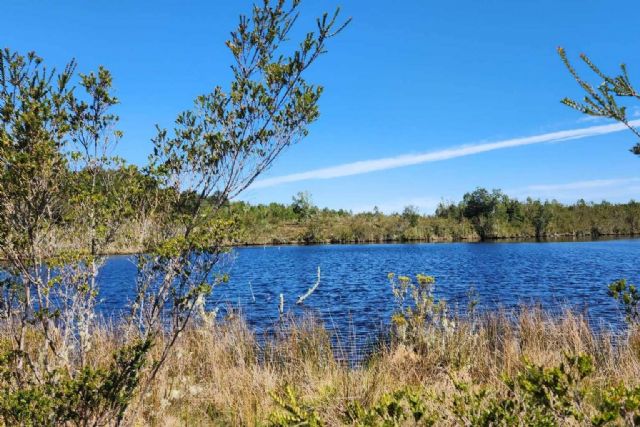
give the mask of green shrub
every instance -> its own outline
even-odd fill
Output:
[[[565,361],[554,367],[545,367],[525,362],[524,366],[515,377],[505,377],[506,393],[485,388],[473,392],[471,385],[455,382],[456,392],[450,404],[444,399],[440,399],[443,403],[450,406],[452,414],[457,421],[465,425],[482,426],[504,425],[509,426],[529,425],[536,426],[554,426],[583,424],[588,420],[582,408],[586,394],[592,392],[583,383],[584,379],[594,371],[592,357],[585,355],[570,356],[566,355]]]
[[[279,409],[271,413],[269,417],[269,425],[276,427],[298,426],[301,427],[319,427],[324,425],[316,411],[313,407],[301,401],[297,394],[291,386],[287,385],[282,393],[271,393],[271,396],[276,403]]]
[[[434,425],[437,420],[437,416],[429,411],[429,405],[424,394],[419,391],[405,388],[391,393],[387,393],[382,396],[378,402],[368,408],[363,407],[360,403],[356,402],[348,406],[346,413],[345,420],[348,424],[359,426],[396,426],[405,425],[402,423],[413,423],[414,425],[427,426]]]
[[[437,300],[434,296],[435,278],[422,274],[416,275],[415,281],[407,276],[400,276],[390,273],[388,277],[391,285],[395,303],[395,307],[392,317],[393,337],[404,344],[416,347],[425,346],[433,337],[433,332],[437,331],[450,332],[455,328],[455,323],[447,315],[447,303],[443,300]]]
[[[592,420],[593,425],[597,426],[612,425],[640,425],[640,387],[628,388],[623,385],[610,388],[603,393],[601,402],[598,407],[599,413]]]
[[[144,341],[120,349],[115,355],[112,364],[107,368],[84,367],[73,376],[63,370],[58,370],[44,374],[42,379],[32,372],[26,375],[19,369],[15,352],[8,352],[0,358],[0,417],[5,425],[45,426],[72,425],[103,425],[113,423],[120,423],[137,387],[146,356],[151,347],[151,341]]]
[[[626,279],[621,279],[609,285],[609,295],[618,301],[623,308],[624,309],[627,322],[631,324],[640,324],[640,292],[635,285],[627,283]]]

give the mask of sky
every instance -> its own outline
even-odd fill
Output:
[[[309,136],[283,153],[272,168],[239,198],[253,203],[288,202],[298,191],[308,191],[317,206],[362,211],[377,207],[386,212],[399,211],[410,204],[429,214],[440,201],[456,201],[476,187],[499,188],[518,198],[535,197],[571,202],[580,199],[617,202],[640,198],[640,158],[627,151],[635,142],[632,135],[606,120],[585,117],[559,103],[564,96],[578,97],[582,94],[556,54],[556,47],[563,46],[573,61],[584,51],[608,73],[615,74],[623,61],[640,87],[640,27],[618,17],[639,15],[638,0],[610,1],[600,0],[541,0],[534,2],[501,0],[417,1],[390,2],[375,0],[304,0],[295,35],[314,28],[315,17],[340,5],[344,17],[354,18],[344,32],[330,42],[328,50],[309,71],[308,80],[324,86],[319,120],[311,126]],[[218,85],[229,86],[231,57],[224,44],[241,13],[250,12],[251,1],[237,1],[5,0],[0,17],[0,46],[23,52],[34,50],[51,66],[61,67],[72,58],[77,58],[79,71],[88,72],[104,64],[113,74],[116,93],[122,103],[116,109],[124,135],[117,152],[132,163],[143,164],[150,152],[156,124],[169,128],[178,112],[190,107],[194,98]],[[640,109],[630,112],[640,121]]]

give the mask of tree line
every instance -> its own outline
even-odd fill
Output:
[[[289,204],[275,203],[254,205],[238,200],[226,205],[220,214],[237,222],[240,230],[235,242],[239,244],[332,243],[408,241],[441,241],[510,239],[597,238],[603,236],[624,236],[640,234],[640,203],[633,201],[627,203],[591,202],[580,200],[573,204],[564,204],[554,200],[540,200],[529,198],[522,201],[508,196],[501,191],[479,188],[465,194],[459,202],[440,202],[433,215],[422,214],[416,206],[406,206],[402,212],[386,214],[375,208],[371,211],[356,213],[342,209],[320,208],[314,205],[308,193],[298,193]]]

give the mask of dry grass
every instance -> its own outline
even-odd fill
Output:
[[[545,366],[555,365],[563,360],[565,354],[587,353],[594,358],[596,372],[589,380],[594,386],[601,387],[622,383],[632,386],[640,384],[640,335],[636,332],[616,336],[605,332],[596,334],[583,318],[570,312],[561,317],[552,317],[537,309],[529,309],[521,312],[515,319],[502,313],[460,322],[452,333],[436,334],[430,344],[417,349],[404,345],[385,345],[373,352],[365,363],[355,368],[340,362],[333,354],[331,337],[319,322],[309,319],[301,322],[289,321],[285,332],[259,340],[242,320],[237,318],[215,325],[194,327],[183,334],[175,350],[149,392],[144,396],[138,396],[135,425],[259,425],[264,423],[276,406],[270,394],[292,384],[304,401],[313,404],[328,425],[341,425],[346,408],[353,401],[369,406],[384,394],[410,385],[445,394],[454,388],[452,377],[482,386],[505,387],[500,378],[503,373],[512,375],[521,369],[525,360]],[[117,333],[103,331],[95,335],[100,354],[105,355],[117,346]]]
[[[594,331],[583,317],[567,310],[562,316],[552,316],[539,309],[522,309],[518,314],[496,313],[459,321],[452,332],[435,332],[429,343],[418,346],[399,344],[381,344],[355,367],[344,362],[331,343],[337,342],[318,320],[311,319],[299,320],[289,319],[279,332],[266,337],[258,336],[238,317],[215,324],[194,326],[182,334],[174,350],[148,392],[137,396],[129,412],[128,421],[134,425],[169,426],[194,425],[264,425],[277,407],[270,393],[279,393],[288,385],[293,386],[302,400],[314,406],[327,425],[343,425],[345,412],[350,404],[357,402],[366,407],[378,401],[382,395],[408,386],[445,396],[454,392],[454,379],[497,389],[504,388],[502,374],[515,375],[526,361],[545,366],[554,366],[561,362],[566,354],[587,354],[593,357],[596,372],[587,380],[594,390],[620,384],[640,386],[640,331],[635,329],[619,334]],[[94,331],[89,363],[98,366],[108,365],[112,355],[126,339],[115,326],[104,326]],[[40,339],[33,335],[32,344]],[[161,342],[152,350],[157,353]]]

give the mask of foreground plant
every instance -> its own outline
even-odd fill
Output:
[[[317,32],[309,32],[295,49],[287,52],[281,45],[288,39],[298,14],[299,1],[278,0],[254,6],[252,16],[241,16],[239,24],[227,44],[235,60],[232,66],[233,80],[227,91],[218,86],[212,92],[198,97],[192,110],[185,111],[178,116],[172,133],[159,127],[150,166],[169,195],[164,211],[159,215],[160,227],[164,232],[160,239],[150,241],[144,254],[137,257],[138,268],[137,289],[130,321],[149,340],[160,334],[168,334],[163,351],[151,374],[154,378],[181,333],[204,304],[206,298],[218,284],[227,281],[220,263],[236,228],[233,220],[223,218],[218,215],[221,208],[244,190],[269,167],[283,150],[307,135],[307,126],[319,117],[318,101],[323,88],[306,82],[304,73],[325,51],[327,41],[341,31],[347,23],[337,24],[338,10],[329,18],[327,14],[317,20]]]
[[[628,106],[624,102],[640,100],[640,93],[634,87],[631,81],[625,64],[620,64],[620,74],[612,76],[604,73],[586,54],[580,54],[580,58],[597,77],[601,79],[597,87],[584,80],[570,62],[563,47],[559,47],[558,52],[563,62],[570,73],[586,94],[581,102],[568,98],[563,98],[562,103],[586,115],[613,119],[625,125],[636,137],[640,139],[640,131],[636,125],[631,122],[628,111]],[[640,155],[640,141],[630,149],[635,155]]]
[[[547,367],[526,362],[514,377],[506,376],[502,379],[504,387],[491,387],[460,381],[453,378],[454,391],[447,393],[407,387],[385,393],[375,402],[365,405],[359,402],[348,403],[342,417],[343,425],[370,426],[429,426],[438,425],[491,426],[543,426],[588,425],[598,426],[637,425],[640,420],[640,387],[631,388],[621,385],[609,387],[602,391],[589,386],[587,380],[594,372],[593,360],[589,355],[580,354],[575,356],[565,355],[565,360],[557,366]],[[285,398],[273,395],[278,408],[269,416],[273,426],[318,426],[327,424],[313,405],[300,403],[300,399],[288,386],[285,391]],[[589,404],[590,399],[599,401],[594,407]]]
[[[318,19],[316,32],[308,32],[297,48],[282,49],[298,15],[299,1],[263,1],[249,17],[243,16],[227,44],[234,58],[233,81],[227,93],[220,87],[196,99],[194,109],[178,115],[173,133],[159,129],[149,167],[140,170],[108,155],[123,133],[116,129],[118,117],[110,111],[118,102],[111,92],[112,78],[106,68],[79,77],[80,90],[74,89],[76,64],[72,61],[62,72],[49,71],[34,53],[23,56],[5,49],[0,55],[0,249],[7,262],[0,276],[2,324],[11,337],[2,343],[0,390],[3,394],[0,415],[7,424],[48,425],[75,423],[84,425],[120,424],[135,392],[148,390],[182,334],[198,312],[202,320],[211,318],[204,310],[205,298],[226,276],[220,263],[236,228],[234,222],[216,215],[221,207],[248,187],[289,146],[307,135],[307,126],[319,117],[318,102],[322,88],[304,81],[305,72],[325,50],[327,41],[345,27],[336,23],[338,13]],[[137,288],[124,335],[116,347],[113,362],[104,366],[88,360],[94,343],[99,292],[97,278],[108,248],[125,223],[141,224],[129,237],[143,245],[144,254],[137,256]],[[159,232],[148,233],[149,217]],[[152,361],[148,360],[155,345],[160,345]]]
[[[71,62],[61,73],[47,70],[39,57],[33,53],[23,56],[5,49],[0,54],[0,199],[0,249],[6,262],[3,266],[1,286],[2,328],[10,333],[11,339],[3,342],[0,357],[0,388],[3,396],[0,406],[0,416],[6,424],[53,425],[69,422],[100,424],[120,420],[139,381],[139,373],[149,347],[149,342],[127,344],[117,351],[114,362],[106,368],[95,368],[87,363],[96,317],[95,307],[98,295],[97,278],[103,249],[118,232],[121,222],[131,218],[135,172],[112,160],[105,155],[119,133],[114,127],[118,119],[108,111],[118,102],[111,94],[111,75],[102,68],[98,74],[81,75],[80,89],[73,89],[75,62]],[[59,234],[70,222],[79,232],[72,247],[61,247],[56,240]],[[124,176],[133,178],[123,183]]]
[[[435,336],[434,332],[441,331],[449,334],[455,327],[455,322],[449,317],[446,301],[434,297],[435,277],[422,274],[416,275],[415,281],[409,277],[390,273],[388,276],[395,301],[395,308],[391,320],[394,331],[394,337],[405,343],[415,346],[428,346]]]
[[[610,296],[619,302],[625,313],[625,317],[628,323],[634,325],[640,325],[640,292],[634,284],[628,283],[626,279],[621,279],[609,285],[608,292]]]

